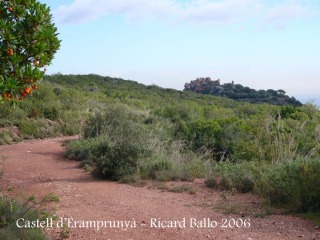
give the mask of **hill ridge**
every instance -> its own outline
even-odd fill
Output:
[[[275,90],[271,89],[265,90],[256,90],[246,86],[239,84],[235,84],[234,82],[221,84],[219,79],[213,80],[209,77],[201,77],[191,81],[184,85],[184,91],[191,91],[196,93],[213,95],[216,96],[226,97],[234,100],[247,102],[254,103],[266,103],[283,106],[286,105],[298,106],[302,106],[302,103],[293,97],[289,97],[283,89]]]

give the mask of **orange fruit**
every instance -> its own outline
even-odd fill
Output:
[[[8,54],[9,56],[13,56],[14,53],[12,48],[9,48],[8,50]]]
[[[30,87],[25,87],[24,90],[25,94],[30,94],[31,92],[31,91]]]

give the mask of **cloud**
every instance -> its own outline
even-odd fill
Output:
[[[171,0],[158,0],[154,1],[146,0],[110,0],[106,1],[102,0],[75,0],[71,5],[67,6],[63,5],[56,10],[54,14],[58,22],[65,23],[71,23],[76,24],[86,22],[97,18],[103,15],[107,15],[118,14],[127,16],[131,19],[154,18],[159,17],[163,17],[167,14],[173,14],[179,10],[178,4]]]
[[[311,6],[305,5],[296,1],[285,1],[274,7],[266,10],[265,21],[268,23],[280,25],[284,25],[291,21],[299,19],[308,17],[313,16],[315,12],[312,8]]]
[[[253,13],[253,9],[257,7],[256,1],[248,0],[231,0],[217,1],[201,0],[199,1],[194,1],[186,8],[182,14],[183,18],[190,21],[199,23],[204,22],[229,22],[235,20],[239,20],[247,17]]]
[[[299,18],[309,16],[312,12],[310,8],[297,1],[289,0],[285,1],[281,1],[277,5],[271,6],[263,0],[191,0],[187,1],[175,0],[87,0],[76,0],[69,6],[64,5],[59,7],[55,12],[55,18],[58,22],[63,23],[80,24],[97,18],[104,15],[122,15],[131,20],[142,20],[146,19],[166,21],[185,21],[197,23],[203,23],[207,22],[214,23],[225,23],[242,20],[246,20],[252,17],[257,17],[265,20],[264,23],[287,22]]]

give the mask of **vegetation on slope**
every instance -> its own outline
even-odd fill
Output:
[[[226,98],[160,88],[154,85],[147,86],[131,81],[95,75],[57,75],[47,76],[33,97],[21,103],[13,112],[4,105],[0,107],[0,122],[2,142],[7,143],[14,140],[73,134],[81,134],[81,140],[70,142],[66,156],[80,161],[83,166],[97,176],[101,178],[131,182],[152,178],[160,181],[175,180],[191,180],[196,177],[207,178],[208,185],[224,189],[236,189],[242,192],[252,191],[260,194],[275,204],[283,204],[297,211],[320,211],[317,201],[320,191],[316,189],[320,184],[319,180],[320,144],[320,113],[315,106],[308,104],[299,107],[239,102]]]
[[[284,105],[299,106],[303,105],[299,101],[292,97],[287,96],[285,91],[281,89],[277,90],[270,89],[266,90],[257,90],[246,87],[240,84],[234,84],[234,82],[230,83],[220,84],[220,80],[212,81],[210,77],[205,78],[198,78],[195,80],[185,84],[184,91],[192,91],[197,93],[206,94],[217,96],[227,97],[234,100],[253,103],[266,103],[283,106]]]

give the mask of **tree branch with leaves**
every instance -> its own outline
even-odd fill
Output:
[[[37,82],[42,80],[46,70],[46,66],[50,65],[53,59],[55,54],[60,47],[60,41],[58,37],[57,29],[54,24],[50,12],[50,8],[43,4],[35,0],[0,0],[0,104],[10,100],[14,105],[17,101],[22,100],[38,88]]]

